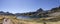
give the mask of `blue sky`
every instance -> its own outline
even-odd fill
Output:
[[[6,11],[13,13],[19,13],[30,12],[35,11],[40,8],[44,9],[45,10],[50,10],[52,8],[56,7],[60,5],[60,0],[0,0],[0,11],[8,12]]]

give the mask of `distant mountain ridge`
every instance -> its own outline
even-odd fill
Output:
[[[14,15],[22,16],[20,15],[25,16],[39,16],[40,17],[41,16],[46,17],[50,16],[48,15],[56,12],[60,12],[60,6],[58,7],[53,8],[50,10],[45,11],[41,8],[39,9],[34,12],[24,13],[17,13]]]
[[[0,15],[14,15],[14,14],[7,12],[0,11]]]
[[[50,16],[47,14],[51,14],[56,12],[60,12],[60,6],[58,7],[53,8],[50,10],[45,11],[41,8],[40,8],[34,12],[22,13],[15,13],[15,14],[7,12],[0,11],[0,15],[10,15],[21,16],[41,16],[45,17],[46,16]]]

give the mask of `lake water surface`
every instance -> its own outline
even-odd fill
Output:
[[[32,19],[28,16],[17,16],[17,19],[22,19],[27,20]]]

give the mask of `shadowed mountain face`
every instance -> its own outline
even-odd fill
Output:
[[[34,12],[22,13],[16,13],[16,15],[21,16],[19,15],[26,16],[36,16],[45,14],[45,11],[41,8],[39,9],[38,10]]]

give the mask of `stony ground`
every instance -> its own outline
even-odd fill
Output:
[[[10,21],[8,21],[6,24],[8,23],[9,24],[9,22],[10,22],[11,24],[42,24],[42,23],[36,23],[36,22],[28,22],[28,21],[24,21],[24,20],[17,19],[15,17],[12,18],[12,17],[10,18],[9,16],[6,16],[5,18],[8,18]],[[3,19],[4,17],[0,16],[0,24],[3,24],[3,21],[5,24],[4,19]],[[10,21],[12,21],[10,22]],[[12,23],[11,22],[12,22]]]
[[[28,21],[17,19],[15,18],[17,17],[10,16],[6,16],[6,18],[9,18],[11,20],[12,24],[43,24],[43,22],[38,22],[40,23],[36,22]],[[60,21],[56,22],[45,22],[48,24],[60,24]],[[5,17],[1,16],[0,17],[0,24],[2,24],[4,19],[3,18]]]

